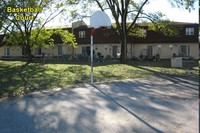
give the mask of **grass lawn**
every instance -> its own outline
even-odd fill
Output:
[[[53,63],[49,62],[45,65],[41,63],[34,63],[26,64],[26,62],[20,61],[0,61],[0,97],[7,97],[18,96],[23,94],[27,94],[34,91],[37,91],[59,87],[63,87],[69,85],[80,83],[90,83],[90,63],[70,62],[66,63],[60,62]],[[143,61],[145,62],[132,61],[127,64],[121,64],[117,61],[102,63],[94,63],[94,78],[95,82],[104,81],[118,80],[132,78],[138,78],[145,77],[150,75],[163,74],[180,75],[187,76],[186,71],[188,67],[192,68],[193,74],[189,76],[194,76],[199,78],[199,61],[191,64],[184,64],[184,69],[170,68],[170,60],[164,60],[159,62],[153,62]]]

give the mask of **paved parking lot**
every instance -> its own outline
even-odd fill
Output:
[[[35,93],[23,97],[7,100],[0,100],[0,133],[85,133],[83,132],[92,133],[106,133],[110,132],[115,133],[160,133],[164,132],[177,133],[198,133],[198,116],[199,104],[198,95],[199,85],[198,80],[195,80],[189,77],[167,76],[161,75],[163,76],[150,77],[143,79],[131,79],[127,80],[102,83],[97,83],[93,86],[86,84],[81,84],[65,89],[55,89],[54,91]]]

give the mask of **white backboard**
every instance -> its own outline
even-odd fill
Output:
[[[111,21],[109,17],[105,12],[101,11],[98,11],[96,12],[91,16],[90,21],[90,26],[94,28],[105,27],[111,27]]]

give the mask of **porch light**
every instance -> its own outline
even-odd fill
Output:
[[[169,45],[169,48],[172,49],[173,47],[173,45]]]
[[[106,51],[108,47],[108,46],[106,44],[104,47]]]

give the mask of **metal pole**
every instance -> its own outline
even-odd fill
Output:
[[[91,74],[90,72],[91,76],[90,74],[91,81],[91,84],[93,84],[93,34],[91,34],[91,48],[90,46],[91,50],[90,48],[91,61]]]

